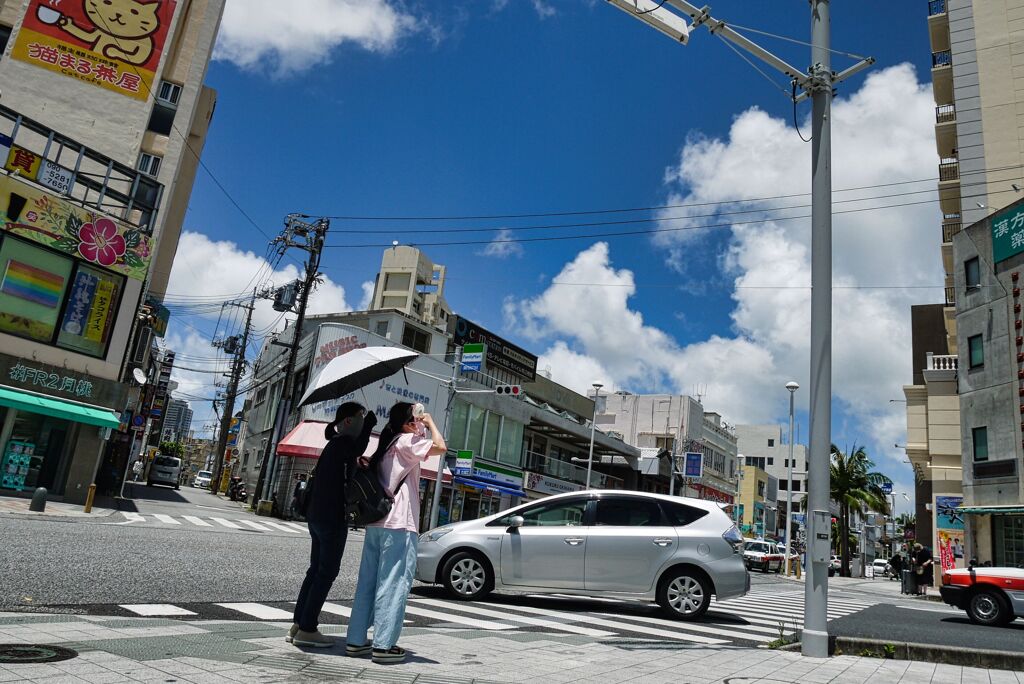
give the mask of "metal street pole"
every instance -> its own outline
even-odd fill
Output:
[[[811,333],[810,366],[810,446],[808,469],[807,511],[828,511],[830,493],[831,391],[832,264],[831,161],[831,108],[833,88],[830,54],[830,0],[812,0],[812,47],[811,54],[812,128]],[[807,579],[805,583],[805,610],[802,649],[803,656],[828,657],[827,608],[827,557],[820,563],[812,554],[808,554]],[[808,539],[815,540],[818,534],[831,534],[830,526],[824,530],[814,529],[813,516],[809,522]]]
[[[448,384],[449,394],[445,412],[443,435],[447,444],[451,431],[451,418],[456,391],[456,380],[461,369],[462,347],[456,345],[452,374]],[[440,455],[438,463],[434,491],[431,505],[429,529],[435,529],[438,524],[440,503],[443,486],[443,473],[446,463],[446,455]],[[455,486],[453,473],[452,487]],[[449,511],[449,521],[451,518],[451,511]]]
[[[785,533],[786,545],[785,574],[788,578],[790,572],[790,558],[793,552],[792,530],[793,478],[794,444],[794,402],[795,392],[799,387],[798,383],[792,381],[785,385],[790,394],[789,409],[789,451],[788,470],[786,526]]]
[[[594,409],[592,419],[589,454],[588,459],[588,464],[586,482],[586,490],[591,489],[591,478],[596,425],[597,401],[599,394],[599,390],[604,386],[600,383],[592,383],[595,390],[594,401]],[[674,478],[674,469],[673,471],[673,480]]]

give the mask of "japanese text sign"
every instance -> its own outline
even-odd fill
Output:
[[[14,58],[134,98],[145,100],[150,94],[162,52],[173,19],[176,4],[174,0],[105,0],[99,3],[88,0],[30,0],[27,12],[11,53]]]
[[[993,257],[993,262],[999,262],[1024,251],[1024,205],[1019,205],[994,215],[991,220]]]
[[[703,454],[695,452],[685,452],[684,471],[684,477],[689,477],[700,478],[703,474],[702,470],[703,466]]]

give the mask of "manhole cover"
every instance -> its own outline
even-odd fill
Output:
[[[43,645],[11,644],[0,644],[0,663],[11,664],[26,664],[55,662],[67,660],[77,657],[78,653],[73,650],[57,646]]]

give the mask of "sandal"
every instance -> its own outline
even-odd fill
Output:
[[[367,643],[363,645],[346,644],[346,656],[351,657],[362,657],[370,654],[373,649],[371,643]]]
[[[405,661],[407,653],[402,647],[394,646],[389,649],[380,649],[374,648],[372,651],[372,662],[379,664],[397,663]]]

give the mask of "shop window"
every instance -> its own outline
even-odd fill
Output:
[[[501,424],[501,416],[488,412],[485,423],[484,440],[480,453],[484,457],[491,460],[497,460],[498,452],[498,442]]]
[[[524,428],[523,424],[517,422],[503,417],[503,422],[498,453],[498,462],[516,466],[521,466],[521,457],[523,445],[523,434]]]
[[[987,427],[973,427],[972,430],[973,461],[988,461]]]
[[[661,510],[657,502],[640,499],[601,499],[597,502],[594,524],[598,526],[646,526],[650,527],[663,525]]]
[[[466,448],[467,423],[469,411],[469,405],[460,401],[455,401],[453,405],[451,416],[451,426],[449,432],[450,436],[447,442],[452,449],[459,450]]]
[[[486,411],[470,404],[466,446],[466,449],[472,450],[476,454],[482,453],[482,448],[485,416]]]
[[[980,288],[981,282],[981,275],[979,257],[974,257],[964,262],[966,287],[968,290]]]
[[[143,173],[152,177],[157,177],[161,166],[162,157],[142,152],[140,155],[137,165],[137,169]]]
[[[429,353],[430,335],[412,325],[406,324],[403,333],[402,345],[422,353]]]
[[[67,291],[74,263],[71,259],[8,237],[0,247],[0,331],[42,342],[51,343],[59,320],[61,304]]]
[[[59,347],[98,357],[104,356],[112,333],[124,285],[124,277],[79,264],[73,279],[62,318],[57,343]]]
[[[976,335],[968,338],[969,365],[969,369],[984,368],[984,348],[982,335]]]
[[[3,447],[2,463],[0,463],[0,488],[22,491],[31,491],[38,487],[44,487],[54,494],[62,494],[64,481],[71,422],[25,411],[17,411],[14,415],[11,436]]]

